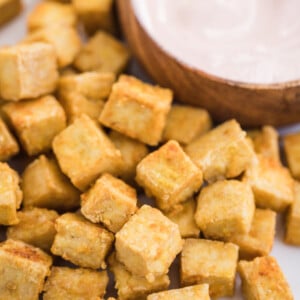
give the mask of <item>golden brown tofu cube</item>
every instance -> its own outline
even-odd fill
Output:
[[[192,300],[190,299],[197,300],[210,300],[209,291],[209,285],[207,284],[202,284],[200,285],[196,285],[178,289],[174,289],[170,290],[152,294],[147,297],[147,300]]]
[[[53,138],[66,127],[66,118],[64,110],[56,99],[52,96],[45,96],[38,99],[6,104],[2,109],[15,131],[23,147],[26,151],[28,155],[35,155],[50,150]]]
[[[22,44],[14,46],[0,48],[0,95],[3,99],[16,101],[30,98],[34,98],[53,92],[56,88],[58,77],[56,52],[52,45],[45,43],[32,43],[30,44]]]
[[[201,239],[186,239],[183,248],[181,255],[181,267],[180,272],[181,280],[181,284],[185,286],[189,285],[206,283],[209,284],[209,293],[212,298],[216,297],[216,298],[224,296],[232,296],[234,293],[234,287],[238,255],[238,246],[231,243],[225,243],[221,242]]]
[[[17,216],[17,209],[20,207],[22,199],[22,192],[19,186],[20,179],[18,174],[5,163],[0,163],[0,225],[12,225],[16,224],[20,221]]]
[[[89,71],[112,72],[118,74],[122,72],[125,68],[128,62],[130,55],[128,49],[118,40],[109,34],[103,31],[98,31],[83,47],[75,60],[74,64],[76,68],[83,72]]]
[[[250,166],[255,158],[252,146],[246,138],[246,134],[235,120],[231,120],[222,124],[191,142],[185,149],[186,153],[190,156],[197,166],[203,171],[204,179],[209,182],[212,182],[220,179],[233,178],[239,175]]]
[[[58,135],[57,135],[53,141],[53,150],[57,158],[62,171],[68,176],[76,187],[83,191],[87,189],[100,175],[107,172],[115,175],[119,173],[119,170],[122,164],[122,159],[120,151],[116,149],[100,126],[86,115],[82,115]]]
[[[129,220],[116,235],[116,243],[115,243],[117,259],[124,264],[129,271],[136,275],[145,277],[150,282],[155,280],[155,277],[160,276],[167,273],[170,266],[173,261],[182,248],[182,241],[178,227],[178,225],[172,222],[157,209],[144,204]]]
[[[238,271],[242,279],[242,284],[243,294],[246,300],[263,300],[276,299],[293,300],[294,298],[291,291],[289,286],[275,258],[268,256],[259,257],[250,262],[246,261],[240,261],[238,265]]]
[[[17,216],[20,222],[17,225],[9,227],[7,230],[7,238],[11,239],[20,240],[24,242],[49,252],[54,239],[55,233],[54,223],[56,219],[59,216],[56,211],[38,208],[29,208],[18,212]]]
[[[203,109],[190,106],[182,105],[173,105],[168,115],[164,131],[162,140],[165,141],[172,140],[176,140],[182,144],[188,144],[194,140],[194,139],[210,130],[212,126],[212,122],[209,113]]]
[[[52,258],[41,250],[32,246],[26,244],[20,241],[10,240],[10,239],[0,244],[0,272],[1,276],[0,285],[0,298],[4,300],[39,300],[39,293],[42,291],[45,277],[50,273],[50,267],[52,263]]]
[[[20,0],[0,0],[0,26],[9,21],[15,17],[21,12],[22,8],[22,1]]]
[[[117,83],[114,84],[109,98],[100,116],[99,121],[106,126],[111,128],[125,135],[138,140],[146,144],[154,146],[158,144],[161,139],[167,116],[171,106],[172,98],[172,94],[171,90],[149,85],[133,77],[125,75],[121,75]]]
[[[119,231],[122,227],[136,211],[137,207],[137,197],[135,189],[134,189],[121,180],[109,174],[103,174],[96,182],[94,186],[85,193],[81,195],[81,212],[87,219],[94,223],[102,223],[106,228],[115,233]]]
[[[294,195],[293,191],[294,181],[291,176],[288,170],[282,166],[272,159],[264,157],[265,156],[258,155],[258,162],[249,167],[244,176],[244,181],[248,182],[251,186],[255,197],[255,201],[257,206],[263,208],[267,208],[273,210],[277,212],[281,212],[285,210],[294,200]]]
[[[227,240],[239,246],[239,259],[253,259],[258,256],[263,256],[267,255],[271,252],[274,241],[275,233],[276,217],[276,213],[270,210],[256,209],[254,215],[251,227],[249,233],[241,234],[236,234],[231,237]]]
[[[300,132],[295,133],[287,135],[283,138],[283,141],[284,149],[288,165],[289,168],[292,174],[295,178],[300,179]]]
[[[105,258],[113,243],[114,239],[114,235],[101,227],[88,221],[80,215],[72,213],[67,213],[56,219],[55,226],[57,233],[55,237],[54,242],[51,248],[51,252],[64,258],[65,260],[70,261],[76,265],[83,267],[95,269],[102,268],[106,268]]]
[[[152,282],[147,281],[146,278],[132,274],[126,269],[124,265],[117,260],[114,252],[109,258],[109,269],[113,272],[115,280],[115,286],[118,292],[118,300],[133,300],[137,299],[142,300],[146,300],[147,295],[151,293],[156,292],[167,289],[169,286],[170,282],[169,278],[166,274],[156,277],[154,281]]]
[[[98,300],[103,299],[106,289],[108,282],[108,276],[106,271],[98,272],[98,271],[81,268],[73,269],[66,267],[53,267],[44,287],[45,292],[43,296],[43,300]]]
[[[157,204],[159,208],[166,211],[171,210],[181,202],[186,200],[199,190],[202,184],[202,173],[185,153],[176,141],[169,141],[159,149],[151,153],[147,156],[138,164],[136,180],[139,185],[143,187],[149,196],[154,196]]]

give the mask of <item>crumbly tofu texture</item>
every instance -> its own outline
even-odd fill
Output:
[[[21,44],[14,46],[0,48],[0,96],[5,100],[17,101],[30,98],[34,98],[51,93],[56,89],[58,79],[57,60],[54,47],[49,44],[36,42],[38,43],[25,44]]]
[[[98,31],[82,48],[80,52],[75,60],[74,64],[77,69],[83,72],[89,71],[110,72],[117,74],[121,73],[125,68],[128,62],[130,55],[128,49],[118,40],[111,35],[103,31]]]
[[[81,268],[73,269],[66,267],[53,267],[44,287],[45,292],[43,296],[43,300],[97,300],[103,299],[106,289],[108,282],[108,276],[106,271],[99,272],[94,270],[87,269]]]
[[[198,167],[203,170],[204,179],[209,182],[213,182],[217,180],[236,177],[246,170],[251,165],[255,159],[254,151],[252,146],[246,138],[246,133],[241,128],[236,120],[231,120],[222,124],[196,139],[185,148],[186,153],[187,153]]]
[[[96,182],[94,186],[85,193],[81,195],[81,211],[83,215],[93,223],[102,223],[106,228],[115,233],[119,231],[122,227],[137,210],[137,197],[135,189],[134,189],[121,180],[107,173],[101,176]]]
[[[139,185],[143,187],[149,196],[154,196],[157,204],[160,209],[167,211],[172,209],[181,202],[185,201],[200,189],[203,180],[201,171],[184,152],[178,143],[178,142],[171,140],[157,150],[148,155],[138,164],[136,174],[137,172],[136,179]]]
[[[238,255],[238,246],[231,243],[225,243],[217,241],[198,239],[186,239],[183,248],[181,255],[181,267],[180,271],[181,279],[181,284],[184,286],[196,284],[201,284],[205,283],[209,284],[209,292],[211,297],[216,298],[226,296],[232,296],[234,293],[234,286]]]
[[[9,21],[15,17],[21,12],[22,8],[22,4],[21,0],[0,0],[0,26]]]
[[[296,179],[300,179],[300,132],[297,132],[297,133],[286,135],[283,139],[284,150],[288,165],[289,168],[292,174]]]
[[[83,191],[87,189],[100,175],[107,172],[114,175],[118,174],[122,163],[122,157],[120,152],[109,139],[105,133],[99,125],[86,115],[82,115],[53,139],[53,150],[62,170],[71,180],[76,187]]]
[[[243,294],[246,300],[276,299],[294,300],[294,298],[287,282],[282,271],[275,258],[268,256],[259,257],[250,262],[244,261],[240,261],[238,265],[238,271],[242,279],[242,284]]]
[[[253,193],[250,186],[246,183],[235,180],[225,180],[223,181],[218,181],[202,189],[197,200],[197,207],[195,217],[196,222],[206,238],[217,239],[223,240],[237,234],[245,234],[249,232],[251,227],[252,222],[255,209],[255,205]]]
[[[118,300],[124,300],[141,299],[145,300],[148,294],[168,289],[170,282],[169,278],[166,274],[156,277],[154,281],[152,282],[147,281],[146,278],[132,274],[126,269],[124,265],[117,260],[114,252],[109,258],[109,269],[113,272],[115,279],[115,286],[118,292]]]
[[[99,120],[102,124],[115,130],[125,135],[138,140],[146,144],[154,146],[158,144],[161,139],[166,121],[167,115],[171,107],[172,98],[173,96],[171,90],[147,84],[131,76],[121,75],[118,81],[114,84],[109,98],[100,116]]]
[[[105,258],[113,243],[114,239],[114,235],[101,227],[88,221],[79,214],[67,213],[57,218],[55,224],[55,228],[57,232],[51,250],[54,255],[58,255],[71,262],[81,267],[95,269],[102,268],[106,268]]]
[[[52,258],[41,250],[19,241],[9,239],[0,244],[0,272],[1,276],[0,285],[0,291],[1,299],[18,300],[20,299],[25,300],[29,300],[38,299],[40,291],[42,291],[45,278],[50,272],[50,267],[52,263]]]
[[[176,256],[182,249],[182,244],[183,244],[177,224],[173,223],[158,210],[147,205],[143,205],[129,220],[116,235],[116,243],[115,243],[117,259],[124,264],[129,271],[134,274],[145,277],[148,281],[153,282],[157,276],[160,276],[167,273],[170,266]]]
[[[171,140],[175,140],[182,144],[188,144],[196,138],[210,130],[212,126],[212,121],[209,114],[206,110],[190,106],[182,105],[176,105],[172,106],[167,118],[166,124],[163,135],[162,140],[165,141]]]

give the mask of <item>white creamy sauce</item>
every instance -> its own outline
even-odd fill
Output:
[[[160,47],[183,63],[212,75],[236,81],[251,83],[277,83],[300,79],[300,0],[131,0],[138,20]]]

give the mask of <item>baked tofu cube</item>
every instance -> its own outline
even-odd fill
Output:
[[[246,134],[235,120],[231,120],[222,124],[191,142],[185,149],[186,153],[190,156],[197,166],[202,169],[205,181],[212,182],[221,179],[237,177],[239,175],[249,167],[253,162],[255,158],[254,152],[252,146],[246,138]]]
[[[52,96],[45,96],[38,99],[6,104],[2,109],[15,131],[23,147],[26,151],[28,155],[35,155],[50,150],[53,138],[66,127],[66,118],[64,110],[56,99]]]
[[[147,300],[192,300],[190,299],[197,300],[210,300],[209,291],[209,285],[207,284],[203,284],[199,285],[196,285],[183,288],[170,290],[152,294],[147,297]]]
[[[0,163],[0,225],[12,225],[16,224],[20,221],[17,216],[17,209],[20,207],[22,199],[22,192],[19,186],[19,182],[20,180],[18,174],[5,163]]]
[[[74,64],[76,68],[83,72],[89,71],[112,72],[118,74],[122,72],[125,68],[128,62],[130,55],[128,49],[118,40],[109,34],[102,31],[98,31],[87,43],[81,50],[79,54],[75,60]]]
[[[251,227],[249,233],[241,234],[236,234],[230,237],[228,241],[229,241],[239,246],[239,258],[248,260],[253,259],[258,256],[263,256],[267,255],[271,252],[274,240],[275,234],[276,217],[276,213],[270,210],[256,209],[254,215]]]
[[[273,210],[277,212],[283,212],[294,200],[294,195],[293,191],[294,181],[291,176],[289,172],[286,168],[282,166],[272,159],[268,158],[258,155],[258,162],[249,167],[244,176],[243,180],[247,182],[251,185],[255,198],[256,206],[263,208],[267,208]]]
[[[15,17],[21,12],[22,8],[22,4],[21,0],[0,0],[0,26],[9,21]]]
[[[255,205],[253,193],[250,186],[246,183],[235,180],[225,180],[223,181],[218,181],[202,189],[197,200],[197,207],[195,217],[196,222],[206,238],[217,239],[225,239],[237,234],[245,234],[250,231],[255,209]]]
[[[185,153],[177,142],[172,140],[168,142],[156,151],[152,152],[147,156],[138,164],[137,169],[136,182],[145,189],[147,195],[155,197],[157,205],[161,209],[166,211],[171,210],[177,206],[181,202],[186,200],[199,190],[202,184],[202,173]]]
[[[100,116],[99,121],[106,126],[111,128],[127,136],[138,140],[146,144],[154,146],[158,144],[161,139],[167,116],[171,106],[172,98],[172,94],[171,90],[149,85],[133,77],[125,75],[121,75],[117,83],[114,84],[109,98]]]
[[[2,118],[0,116],[0,161],[4,161],[8,160],[19,152],[19,147],[14,137],[10,132]]]
[[[289,168],[292,174],[295,178],[300,179],[300,132],[297,132],[297,133],[286,135],[283,139],[284,150]]]
[[[76,187],[83,191],[87,189],[100,175],[107,172],[112,174],[117,175],[122,164],[122,159],[120,151],[116,149],[103,130],[91,119],[87,115],[82,115],[64,130],[56,136],[53,142],[53,150],[57,158],[62,171],[68,176]]]
[[[203,109],[190,106],[182,105],[173,105],[168,115],[166,124],[163,135],[163,141],[173,140],[177,140],[180,144],[188,144],[194,140],[194,139],[210,130],[212,126],[212,122],[209,113]]]
[[[242,284],[243,294],[246,300],[280,299],[289,300],[293,300],[294,298],[291,291],[289,286],[275,258],[268,256],[259,257],[250,262],[244,261],[240,261],[238,265],[238,271],[242,279]]]
[[[11,239],[20,240],[26,243],[42,249],[49,252],[56,232],[54,226],[55,219],[59,216],[56,211],[38,208],[29,208],[18,212],[17,216],[20,222],[17,225],[9,227],[7,230],[7,238]]]
[[[235,278],[238,256],[238,246],[231,243],[226,243],[215,241],[200,239],[186,239],[183,248],[181,255],[181,270],[180,268],[181,284],[184,286],[196,284],[201,284],[205,283],[209,284],[209,293],[212,298],[216,298],[226,296],[232,296],[234,293],[234,288]]]
[[[5,100],[11,100],[16,101],[30,98],[34,98],[53,92],[56,88],[58,77],[56,53],[54,47],[49,44],[36,42],[38,43],[25,44],[21,44],[14,46],[0,48],[0,96]]]
[[[116,243],[115,243],[117,259],[124,264],[127,269],[133,274],[145,277],[148,281],[153,282],[157,277],[167,273],[170,266],[173,261],[182,248],[182,241],[178,227],[178,225],[172,222],[157,209],[144,204],[129,220],[116,235]]]
[[[52,258],[41,250],[32,246],[26,244],[20,241],[10,240],[10,239],[0,244],[0,272],[1,276],[0,285],[0,298],[4,300],[39,300],[39,293],[42,291],[45,277],[50,273],[50,267],[52,263]]]
[[[119,231],[122,227],[136,211],[137,207],[137,197],[135,189],[134,189],[121,180],[109,174],[103,174],[96,182],[94,186],[85,193],[81,195],[81,212],[87,219],[94,223],[102,223],[106,228],[115,233]]]
[[[118,261],[115,256],[114,252],[109,258],[109,269],[113,272],[115,280],[115,286],[118,292],[118,300],[129,300],[138,299],[145,300],[148,294],[164,290],[168,288],[170,283],[169,277],[166,274],[156,277],[154,281],[152,282],[147,281],[145,278],[133,274],[128,271],[123,264]]]
[[[108,282],[108,276],[106,271],[99,272],[92,270],[81,268],[73,269],[66,267],[53,267],[44,287],[45,292],[43,296],[43,300],[97,300],[103,299],[106,289]]]
[[[90,269],[106,268],[105,258],[113,243],[114,239],[114,235],[103,228],[88,221],[78,214],[71,213],[67,213],[57,218],[55,224],[55,228],[57,232],[51,250],[53,254],[58,255],[80,267],[92,268]]]

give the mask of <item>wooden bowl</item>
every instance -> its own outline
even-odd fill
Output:
[[[300,80],[279,84],[250,84],[237,82],[216,77],[199,70],[191,68],[176,59],[161,49],[142,27],[135,16],[130,0],[117,0],[117,6],[122,29],[130,47],[133,53],[153,79],[160,85],[171,88],[174,91],[176,99],[185,103],[202,107],[208,110],[216,121],[223,121],[232,118],[236,118],[242,125],[251,127],[266,124],[280,126],[295,123],[300,121]]]

